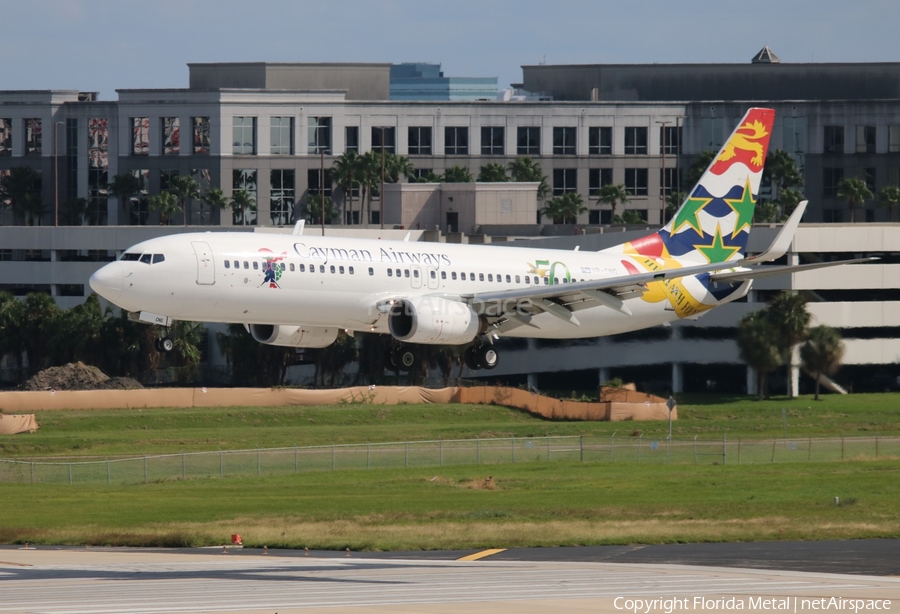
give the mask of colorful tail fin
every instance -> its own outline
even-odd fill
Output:
[[[775,115],[774,109],[750,108],[673,218],[658,234],[670,256],[705,262],[722,262],[741,258],[745,252]]]

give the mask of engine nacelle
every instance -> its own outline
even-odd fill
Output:
[[[294,326],[256,324],[249,324],[249,331],[253,338],[260,343],[277,346],[304,348],[324,348],[335,342],[339,328],[331,327]]]
[[[471,342],[480,332],[481,322],[477,313],[467,304],[438,297],[422,296],[398,300],[391,308],[388,322],[391,335],[399,340],[411,343],[461,345]]]

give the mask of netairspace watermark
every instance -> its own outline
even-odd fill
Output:
[[[747,596],[717,597],[713,598],[696,596],[646,599],[619,597],[615,598],[613,606],[617,610],[639,614],[648,614],[652,612],[663,612],[667,614],[684,611],[695,611],[720,612],[746,610],[755,611],[811,612],[822,611],[852,612],[856,613],[872,611],[891,611],[892,600],[831,597],[757,597]]]

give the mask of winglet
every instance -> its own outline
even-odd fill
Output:
[[[296,222],[292,230],[291,235],[302,235],[304,230],[305,224],[305,219],[301,219]]]
[[[803,200],[799,203],[772,243],[766,251],[755,256],[745,259],[745,262],[750,263],[770,262],[781,258],[789,249],[801,219],[805,211],[808,201]]]

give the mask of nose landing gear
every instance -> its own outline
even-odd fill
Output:
[[[171,352],[174,348],[174,341],[170,337],[166,335],[158,338],[155,342],[156,349],[160,352],[167,353]]]

